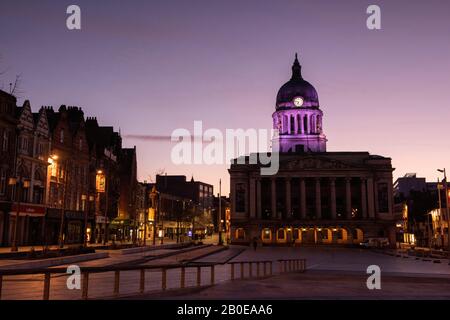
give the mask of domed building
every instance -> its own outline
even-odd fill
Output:
[[[277,95],[276,104],[276,110],[272,116],[273,120],[273,127],[279,131],[280,152],[302,152],[306,151],[317,152],[325,152],[327,141],[322,129],[322,121],[323,113],[320,109],[318,94],[316,90],[310,83],[303,79],[301,72],[301,67],[296,54],[294,63],[292,67],[292,78],[280,88]]]
[[[296,54],[292,69],[291,79],[281,86],[276,97],[275,111],[272,115],[274,132],[272,154],[279,155],[271,159],[278,162],[278,172],[273,175],[262,175],[264,164],[253,163],[254,159],[260,159],[259,154],[253,154],[241,157],[232,163],[230,169],[231,234],[229,236],[233,244],[248,244],[256,238],[265,245],[302,245],[306,244],[329,245],[333,244],[356,245],[369,238],[387,238],[392,246],[396,244],[396,229],[393,211],[393,193],[392,174],[393,170],[390,158],[371,154],[367,152],[327,152],[326,147],[327,139],[323,130],[323,113],[316,88],[303,78],[301,65]]]

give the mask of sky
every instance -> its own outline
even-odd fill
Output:
[[[59,0],[49,1],[1,0],[0,5],[0,71],[0,86],[7,90],[17,74],[21,74],[19,105],[27,98],[35,112],[43,105],[58,107],[63,104],[82,107],[86,116],[96,116],[101,125],[112,125],[122,133],[124,147],[137,146],[139,180],[152,181],[156,173],[179,174],[213,184],[216,192],[221,178],[223,195],[229,192],[229,176],[225,165],[175,165],[171,160],[172,143],[168,140],[142,139],[135,136],[169,136],[177,128],[193,129],[195,120],[202,120],[204,128],[233,129],[244,128],[271,129],[277,91],[290,77],[294,54],[298,51],[303,75],[318,91],[321,108],[324,113],[323,128],[328,140],[327,151],[367,151],[392,158],[395,178],[411,172],[435,182],[438,175],[437,168],[450,167],[450,143],[448,137],[450,113],[450,1],[368,1],[232,0],[102,1]],[[68,30],[66,26],[66,9],[71,3],[81,7],[81,30]],[[381,7],[381,30],[369,30],[366,26],[367,8],[372,3]]]

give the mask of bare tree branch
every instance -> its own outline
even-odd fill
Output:
[[[10,83],[10,94],[15,96],[19,98],[22,93],[23,95],[23,91],[21,89],[22,80],[21,78],[21,74],[18,75],[17,74],[14,83]]]

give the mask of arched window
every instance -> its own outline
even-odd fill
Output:
[[[290,134],[294,134],[296,133],[295,128],[295,115],[291,115],[290,120]]]
[[[317,133],[321,133],[322,132],[322,128],[321,119],[320,115],[317,115],[316,120],[316,131]]]
[[[303,133],[300,131],[302,131],[301,129],[302,121],[301,123],[302,119],[302,118],[300,114],[298,114],[297,117],[297,133],[299,134]]]
[[[34,179],[38,181],[42,181],[42,177],[40,172],[38,171],[40,170],[36,170],[35,172]]]
[[[236,234],[236,239],[240,240],[244,240],[245,238],[245,230],[242,228],[237,228],[235,234],[236,232],[235,236]]]
[[[315,119],[314,115],[311,115],[310,118],[310,133],[315,133]]]
[[[262,239],[265,240],[271,240],[271,230],[268,228],[266,228],[262,230]]]

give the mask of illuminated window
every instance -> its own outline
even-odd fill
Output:
[[[269,228],[265,228],[264,230],[263,228],[262,235],[262,239],[266,240],[270,240],[271,238],[271,230]]]

